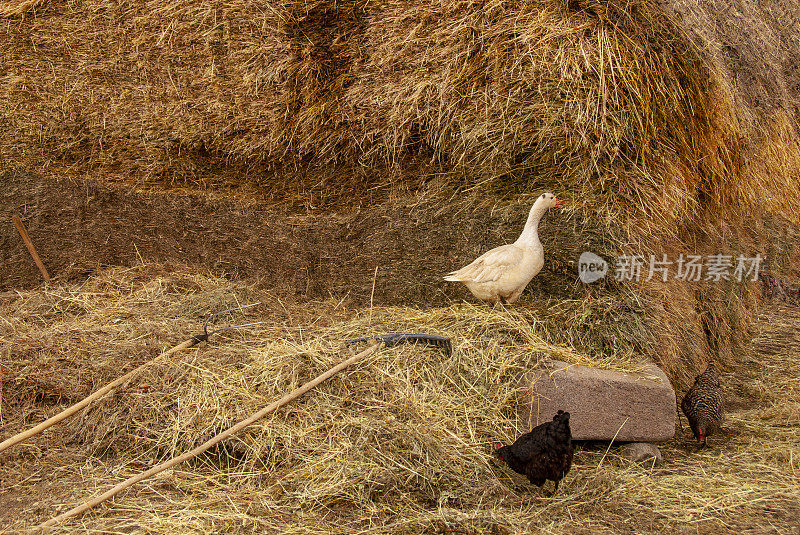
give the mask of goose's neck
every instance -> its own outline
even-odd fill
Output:
[[[524,228],[516,243],[517,244],[522,246],[536,248],[541,247],[541,243],[538,234],[538,225],[546,210],[534,205],[530,211],[529,215]]]

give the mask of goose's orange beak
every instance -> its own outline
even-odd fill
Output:
[[[555,205],[556,207],[560,207],[568,203],[564,200],[556,199],[556,203]]]

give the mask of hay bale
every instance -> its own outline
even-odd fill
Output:
[[[532,293],[559,287],[559,296],[605,318],[592,324],[589,338],[553,325],[557,336],[600,351],[646,352],[679,381],[688,379],[711,353],[725,363],[740,345],[754,297],[744,284],[659,285],[611,284],[599,291],[574,285],[574,253],[590,247],[600,254],[768,253],[797,268],[794,244],[773,238],[796,222],[800,201],[796,74],[789,61],[800,49],[783,20],[797,21],[797,7],[779,0],[738,6],[761,29],[743,31],[736,11],[715,9],[721,2],[592,1],[569,5],[547,0],[508,4],[486,1],[400,2],[308,1],[112,2],[97,0],[75,3],[11,0],[2,14],[8,21],[0,30],[0,98],[9,103],[0,112],[0,158],[51,179],[58,174],[127,184],[219,188],[248,183],[258,187],[262,195],[288,204],[321,207],[315,218],[334,222],[367,192],[388,211],[404,209],[409,195],[435,195],[447,213],[457,216],[474,201],[449,195],[467,190],[496,202],[549,188],[574,201],[572,234],[553,232],[551,270],[532,284]],[[378,243],[382,256],[413,266],[438,253],[442,245],[419,239],[412,247]],[[369,276],[332,288],[321,269],[314,281],[318,293],[365,295]],[[336,262],[319,255],[322,239],[301,244],[308,265],[324,268]],[[475,254],[451,242],[444,272]],[[413,236],[426,227],[403,223],[379,236]],[[509,222],[517,221],[529,200],[509,201]],[[357,248],[358,237],[339,235],[336,249]],[[477,226],[492,227],[493,215],[472,213]],[[737,83],[740,64],[748,67],[754,83]],[[778,35],[782,46],[762,47],[760,37]],[[753,96],[764,88],[773,95],[767,107]],[[414,294],[397,289],[387,293],[387,301]],[[601,310],[610,301],[622,310],[616,315]],[[371,272],[366,262],[356,263],[356,273]],[[481,244],[496,245],[494,228]],[[422,220],[440,222],[433,208]],[[766,52],[766,70],[754,69]],[[456,216],[442,234],[460,224]]]

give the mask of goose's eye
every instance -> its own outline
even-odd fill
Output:
[[[545,198],[547,196],[544,194],[543,193],[542,198]]]

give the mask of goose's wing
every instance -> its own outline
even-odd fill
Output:
[[[470,281],[480,283],[496,281],[506,273],[513,269],[521,263],[524,255],[523,250],[515,245],[511,244],[507,244],[493,249],[487,252],[468,265],[447,275],[444,280],[461,282]]]

